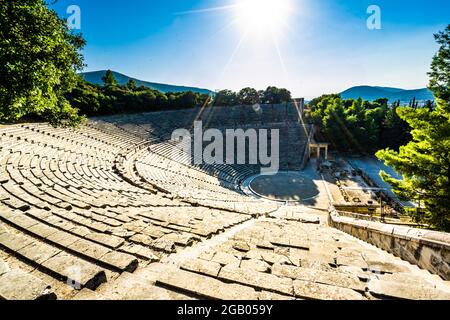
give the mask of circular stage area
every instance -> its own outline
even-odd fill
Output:
[[[252,193],[259,197],[274,201],[293,202],[304,202],[318,196],[319,191],[313,180],[297,172],[280,172],[275,175],[259,175],[248,178],[244,183],[244,188],[247,193]]]

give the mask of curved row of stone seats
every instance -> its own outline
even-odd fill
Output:
[[[214,182],[216,178],[207,175],[189,166],[180,167],[181,164],[159,156],[148,151],[144,143],[141,148],[130,151],[119,157],[116,166],[118,170],[129,182],[146,189],[150,184],[160,191],[179,197],[190,203],[195,204],[199,203],[207,206],[214,207],[226,210],[237,211],[247,214],[258,215],[276,210],[277,205],[270,203],[262,203],[254,199],[246,197],[241,194],[223,187],[221,183]],[[141,156],[145,158],[150,158],[147,163],[139,160]],[[161,162],[166,165],[158,167]],[[252,205],[244,206],[247,203]]]
[[[280,170],[292,170],[300,168],[303,161],[305,147],[307,142],[308,133],[308,129],[301,125],[289,126],[283,125],[267,126],[258,127],[261,129],[280,129]],[[250,175],[258,173],[260,166],[250,165],[240,165],[226,164],[208,165],[195,165],[214,177],[221,173],[232,172],[232,183],[238,185]],[[190,157],[180,156],[178,152],[173,152],[174,144],[169,141],[161,143],[156,143],[150,146],[153,152],[157,153],[163,156],[170,157],[176,161],[180,161],[186,164],[192,161]],[[134,125],[126,124],[131,129]],[[136,133],[139,131],[133,131]]]
[[[193,165],[189,156],[187,155],[175,146],[167,143],[162,143],[150,146],[150,153],[143,159],[139,159],[143,163],[151,164],[160,163],[164,166],[175,166],[176,163],[185,168],[192,168],[192,170],[200,173],[207,180],[211,183],[218,180],[232,188],[239,184],[237,182],[241,178],[236,171],[233,171],[233,167],[224,165],[217,164],[213,165],[207,164]],[[153,159],[157,162],[152,162]]]
[[[205,128],[211,127],[218,128],[224,127],[231,128],[247,126],[258,127],[270,124],[275,124],[294,125],[301,122],[298,111],[294,104],[282,105],[261,105],[257,108],[253,106],[219,107],[213,107],[186,109],[158,112],[115,116],[92,118],[94,120],[108,121],[132,133],[146,137],[158,137],[166,140],[170,138],[173,130],[178,128],[191,129],[195,121],[202,121]]]
[[[60,178],[59,180],[61,181],[58,181],[62,184],[64,184],[64,178]],[[82,208],[86,208],[83,206],[78,205],[80,204],[75,203],[75,206],[81,207]],[[88,177],[90,181],[93,177],[92,176],[88,176]],[[54,170],[49,170],[50,174],[54,173],[52,172],[50,172]],[[89,204],[89,206],[95,205],[94,206],[96,205],[94,204]],[[21,182],[19,181],[15,181],[19,183]],[[127,200],[129,200],[129,197],[127,197]],[[65,187],[65,185],[63,185],[61,186]],[[53,191],[52,189],[52,193],[54,193]],[[56,172],[58,172],[57,170]]]
[[[150,149],[153,153],[161,155],[160,159],[170,157],[176,161],[191,167],[190,162],[183,158],[174,158],[174,156],[178,157],[178,153],[172,150],[177,147],[169,143],[151,144],[149,141],[136,147],[137,151],[132,149],[126,151],[116,159],[118,170],[122,172],[127,177],[132,177],[131,182],[137,184],[141,187],[145,187],[139,176],[134,173],[134,165],[123,166],[123,162],[129,160],[131,156],[137,158],[134,154],[137,152],[143,152],[144,154],[148,154],[148,150],[143,150],[148,144]],[[219,175],[223,183],[228,187],[232,188],[237,185],[234,180],[237,176],[233,169],[223,165],[222,170],[215,165],[214,166],[208,165],[201,165],[202,171],[210,175],[215,176]],[[165,180],[154,179],[159,187],[164,187],[160,184]],[[245,171],[239,178],[243,179],[251,172]],[[226,180],[225,176],[231,177],[233,179]],[[153,175],[158,175],[156,169]],[[147,182],[151,182],[152,179],[147,179]],[[209,178],[206,174],[202,176]],[[255,172],[255,168],[251,173]],[[176,184],[171,182],[170,184]]]
[[[151,191],[156,190],[179,197],[193,204],[200,203],[220,206],[221,209],[232,210],[237,207],[231,202],[241,202],[254,201],[246,197],[239,197],[243,194],[240,187],[241,183],[250,176],[260,173],[260,165],[198,164],[193,164],[191,157],[181,152],[179,146],[170,140],[172,131],[178,128],[185,128],[192,129],[193,120],[200,119],[206,110],[190,109],[173,111],[103,117],[94,119],[96,125],[105,126],[112,132],[117,131],[119,135],[125,132],[133,137],[137,137],[140,143],[125,150],[116,159],[116,168],[123,178],[137,187]],[[247,128],[276,129],[280,129],[280,170],[292,170],[301,169],[309,129],[299,124],[297,117],[296,122],[286,122],[278,124],[254,124],[242,122],[238,124],[242,127]],[[225,112],[226,108],[206,108],[209,118],[219,116],[221,112]],[[254,212],[261,210],[268,212],[258,203]],[[221,127],[225,124],[222,120]],[[211,124],[210,120],[207,125]]]
[[[120,154],[125,154],[125,159],[130,158],[129,152],[146,141],[138,136],[109,123],[102,122],[90,123],[75,130],[54,128],[43,124],[31,124],[0,128],[0,229],[3,234],[0,238],[0,257],[8,253],[26,266],[33,266],[43,275],[50,275],[61,282],[72,281],[67,266],[75,264],[86,270],[79,287],[94,288],[103,282],[114,278],[123,271],[133,271],[140,264],[150,263],[202,239],[207,238],[252,217],[250,206],[235,201],[224,204],[220,201],[203,201],[201,205],[194,201],[195,207],[185,201],[173,199],[173,195],[128,183],[125,176],[118,172],[115,165]],[[163,215],[160,210],[168,210]]]
[[[163,151],[156,149],[159,145],[152,149],[152,151],[164,157],[170,155],[170,159],[178,162],[182,162],[185,166],[190,166],[208,175],[216,178],[220,180],[232,190],[239,190],[239,187],[242,181],[249,176],[260,172],[260,165],[244,164],[209,164],[198,161],[202,164],[195,164],[197,160],[194,156],[192,160],[184,155],[179,156],[177,151],[179,146],[169,145],[171,144],[165,144],[165,150]],[[224,154],[226,154],[224,150]]]
[[[88,288],[95,289],[102,283],[106,281],[106,274],[104,269],[91,262],[91,259],[80,258],[77,252],[84,249],[80,248],[84,243],[78,243],[79,247],[77,249],[77,243],[80,239],[71,237],[51,227],[45,228],[44,225],[40,225],[34,220],[15,212],[1,209],[0,240],[0,249],[4,250],[25,261],[34,267],[49,274],[62,281],[76,283],[82,288]],[[110,258],[112,251],[101,252],[103,260]],[[100,252],[91,251],[82,253],[85,256],[95,253],[100,256]],[[33,230],[24,232],[24,228],[34,228]],[[80,271],[75,275],[74,268],[76,268]],[[65,248],[68,246],[73,246],[70,251]],[[3,222],[8,220],[8,224]],[[64,250],[60,249],[64,246]]]
[[[298,112],[287,112],[286,109],[291,110],[290,106],[286,107],[285,105],[279,106],[264,105],[256,109],[251,106],[223,107],[214,107],[187,109],[161,112],[147,113],[137,115],[113,116],[108,118],[115,122],[124,124],[125,122],[137,124],[152,124],[153,128],[158,129],[164,124],[164,128],[188,128],[193,125],[194,121],[202,121],[206,127],[217,127],[228,126],[233,127],[237,125],[248,124],[253,123],[254,125],[267,123],[290,122],[299,122]],[[295,115],[295,117],[289,117],[288,114]]]
[[[217,108],[192,109],[150,113],[115,116],[98,118],[99,122],[110,122],[111,125],[149,142],[152,151],[164,157],[170,157],[174,160],[187,164],[189,157],[183,156],[179,157],[173,151],[174,145],[169,141],[172,131],[178,128],[192,129],[193,121],[198,120],[205,120],[205,128],[214,124],[221,128],[226,128],[227,118],[233,118],[232,114],[251,113],[252,107],[238,107],[222,108]],[[276,117],[266,123],[253,124],[245,119],[234,119],[234,124],[242,128],[280,129],[280,170],[292,170],[301,169],[309,129],[300,124],[297,110],[288,106],[262,106],[260,111],[265,109],[267,114],[288,114],[287,110],[298,117],[292,122],[286,121],[276,124]],[[239,191],[239,184],[249,176],[259,172],[259,166],[249,165],[208,165],[202,164],[194,166],[207,173],[224,181],[226,186]],[[230,173],[230,177],[226,176]]]

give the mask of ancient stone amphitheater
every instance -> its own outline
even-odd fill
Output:
[[[0,126],[0,298],[7,299],[330,299],[379,299],[383,298],[450,299],[449,286],[442,278],[330,226],[328,221],[326,185],[316,177],[320,195],[315,206],[293,205],[268,201],[249,196],[242,191],[241,183],[260,169],[254,165],[192,165],[183,157],[174,157],[176,146],[169,139],[175,128],[191,128],[194,120],[201,120],[209,127],[224,128],[251,127],[280,129],[281,170],[297,170],[302,168],[310,128],[302,124],[295,106],[283,105],[255,109],[249,107],[196,109],[144,114],[114,116],[91,119],[78,129],[56,128],[40,123]]]

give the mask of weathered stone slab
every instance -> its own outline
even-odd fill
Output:
[[[233,248],[234,249],[241,252],[247,252],[251,249],[248,243],[241,241],[235,241],[232,246]]]
[[[269,272],[271,267],[270,266],[269,264],[262,260],[252,259],[248,260],[242,260],[239,268],[251,270],[259,272],[265,273]]]
[[[41,280],[33,276],[18,269],[14,269],[0,276],[0,299],[13,300],[26,300],[47,299],[52,300],[56,299],[56,295],[52,292],[50,287]]]
[[[259,292],[258,296],[258,300],[265,300],[263,301],[274,300],[286,301],[289,300],[294,300],[296,299],[292,296],[283,295],[267,291],[263,290],[264,291]]]
[[[69,249],[88,257],[92,259],[98,260],[112,250],[110,249],[105,247],[83,239],[81,239],[68,246]]]
[[[260,289],[287,295],[292,295],[293,291],[292,284],[292,280],[285,278],[280,278],[275,275],[248,270],[232,267],[223,267],[219,273],[218,278],[223,280],[230,281]]]
[[[345,288],[327,285],[308,281],[296,280],[293,282],[294,288],[294,293],[296,297],[304,299],[325,300],[365,300],[364,296],[357,292],[353,290]]]
[[[176,251],[176,247],[174,241],[170,240],[171,239],[164,239],[164,237],[152,241],[149,245],[149,247],[153,248],[153,249],[158,251],[162,251],[166,253],[172,253]]]
[[[0,235],[0,246],[6,247],[8,249],[12,251],[16,252],[25,247],[31,244],[34,241],[30,238],[19,235],[9,232],[5,232],[1,234]]]
[[[44,239],[57,232],[59,231],[56,228],[50,227],[41,223],[40,223],[26,229],[34,234],[35,234]]]
[[[62,277],[65,281],[69,281],[70,283],[79,284],[81,288],[85,287],[91,289],[97,288],[101,283],[106,282],[106,276],[104,271],[98,267],[85,261],[63,252],[62,252],[57,255],[44,262],[42,266],[46,268],[53,273]]]
[[[221,252],[217,252],[212,259],[213,262],[216,262],[224,266],[233,264],[234,265],[239,265],[239,259],[235,256],[231,254],[225,252],[219,251]]]
[[[325,284],[339,287],[348,288],[362,292],[365,292],[366,284],[359,280],[357,276],[347,273],[335,271],[323,271],[315,269],[310,269],[306,268],[275,264],[272,268],[272,273],[279,276],[283,277],[287,277],[296,280],[300,280],[313,282]]]
[[[389,298],[419,300],[450,300],[450,290],[446,291],[438,289],[432,286],[424,285],[423,283],[413,282],[409,283],[403,282],[373,279],[369,282],[368,286],[370,294],[376,297]]]
[[[43,243],[35,242],[25,247],[18,251],[20,255],[35,263],[41,264],[62,251],[56,248],[55,248]]]
[[[353,274],[357,276],[361,281],[366,282],[369,280],[370,276],[371,275],[367,272],[364,272],[361,268],[357,267],[349,266],[341,266],[336,269],[339,271],[340,271]]]
[[[5,273],[9,272],[10,270],[9,266],[6,262],[1,259],[0,260],[0,276]]]
[[[111,251],[102,256],[100,260],[104,263],[105,263],[112,266],[117,269],[123,271],[133,272],[138,266],[138,260],[133,256],[129,254],[113,251]]]
[[[72,300],[81,301],[96,301],[105,300],[102,296],[94,291],[90,290],[91,289],[84,288],[75,295],[72,299]]]
[[[80,240],[80,238],[65,232],[59,231],[55,233],[48,236],[47,239],[49,241],[59,244],[59,245],[64,247],[68,247],[76,242]]]
[[[218,262],[207,261],[199,259],[195,259],[185,263],[181,266],[181,270],[185,270],[214,277],[217,277],[221,268],[221,266]]]
[[[369,271],[377,273],[395,273],[408,272],[409,270],[407,267],[396,263],[384,261],[370,260],[366,259],[365,261],[367,262]]]
[[[120,247],[119,251],[131,254],[136,256],[141,259],[146,260],[150,262],[154,262],[159,261],[160,258],[150,249],[146,247],[137,244],[133,244],[131,243]]]
[[[146,246],[148,246],[152,243],[153,239],[150,236],[142,234],[136,234],[129,238],[129,241]]]
[[[230,300],[256,300],[258,296],[254,289],[249,287],[236,284],[228,284],[213,278],[181,270],[173,271],[163,274],[157,279],[156,284],[182,291],[183,292],[188,292],[195,295],[209,299]]]
[[[98,294],[101,294],[102,298],[110,300],[190,300],[192,298],[184,294],[177,292],[172,289],[167,289],[155,285],[156,278],[161,274],[169,271],[167,266],[153,264],[150,266],[156,266],[156,269],[161,268],[158,272],[153,272],[156,270],[149,270],[153,268],[142,269],[132,274],[127,272],[123,273],[112,283],[102,287],[97,290]]]
[[[365,270],[368,269],[368,265],[362,258],[358,258],[343,256],[337,256],[336,259],[336,264],[339,266],[351,266],[358,267]]]
[[[265,240],[258,240],[256,243],[257,248],[272,250],[273,250],[275,246],[269,241]]]
[[[289,258],[285,257],[287,256],[277,254],[270,252],[261,252],[261,254],[262,260],[263,260],[269,264],[272,265],[276,263],[283,264],[292,264],[292,263]]]
[[[117,249],[126,242],[122,238],[114,236],[115,235],[110,235],[98,233],[90,233],[85,236],[87,240],[88,239],[95,242],[103,244],[103,245],[113,249]]]
[[[143,231],[142,229],[142,233],[150,236],[155,239],[162,237],[165,233],[161,231],[159,227],[153,225],[149,225],[151,226],[147,226]]]
[[[320,252],[316,251],[314,252],[306,250],[296,249],[290,248],[288,256],[290,260],[294,265],[298,266],[309,267],[313,265],[320,266],[324,268],[331,266],[335,266],[336,263],[334,255],[332,255],[327,252]]]

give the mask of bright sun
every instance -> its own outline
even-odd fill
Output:
[[[235,7],[237,21],[245,30],[253,35],[267,35],[268,31],[275,35],[276,35],[282,31],[283,26],[287,24],[291,8],[290,0],[240,0]]]

